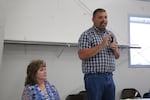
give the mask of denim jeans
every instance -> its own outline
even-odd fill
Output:
[[[93,74],[85,74],[84,77],[85,87],[87,92],[87,96],[88,100],[115,100],[115,85],[113,80],[113,76],[112,78],[113,74],[111,73],[97,73]]]

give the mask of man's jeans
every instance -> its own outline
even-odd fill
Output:
[[[85,86],[87,93],[88,100],[115,100],[115,85],[113,80],[113,76],[112,78],[113,74],[111,73],[95,73],[93,74],[85,74],[84,77]]]

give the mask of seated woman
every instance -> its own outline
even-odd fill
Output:
[[[25,82],[25,87],[23,91],[22,98],[22,100],[60,100],[59,94],[58,93],[55,87],[48,82],[47,80],[46,67],[46,63],[42,60],[33,60],[27,67],[27,74]]]

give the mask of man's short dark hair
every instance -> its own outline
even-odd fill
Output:
[[[106,10],[102,8],[96,8],[98,9],[94,10],[93,14],[93,18],[94,18],[98,11],[99,12],[106,12]]]

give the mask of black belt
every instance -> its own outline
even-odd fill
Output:
[[[97,72],[95,73],[87,73],[87,75],[112,75],[112,72]]]

